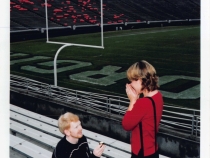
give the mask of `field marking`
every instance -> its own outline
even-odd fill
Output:
[[[160,90],[162,93],[164,97],[172,99],[198,99],[200,96],[200,84],[196,84],[195,86],[191,86],[190,88],[186,89],[183,90],[177,93],[178,92],[172,92],[168,91]],[[200,78],[198,77],[193,77],[182,75],[163,75],[165,76],[161,76],[159,80],[159,84],[160,86],[168,83],[174,84],[170,82],[172,82],[179,79],[191,80],[200,82]]]
[[[191,29],[200,28],[198,27],[191,27],[193,28],[189,28],[177,29],[163,30],[154,31],[150,31],[142,33],[137,33],[133,34],[132,32],[132,34],[118,35],[114,36],[104,37],[105,38],[111,38],[118,37],[129,36],[138,35],[149,34],[156,33],[165,32],[169,32],[183,30]]]
[[[178,72],[180,72],[189,74],[193,75],[192,74],[195,76],[198,74],[195,74],[199,72],[193,72],[187,71],[177,70],[173,70],[173,71]],[[160,68],[157,69],[167,70],[167,71],[171,70],[172,71],[172,69]],[[201,73],[199,73],[199,74],[200,74]]]

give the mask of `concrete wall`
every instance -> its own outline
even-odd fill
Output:
[[[74,105],[68,105],[51,102],[51,100],[36,98],[25,94],[17,93],[19,92],[10,91],[10,103],[15,105],[37,113],[56,119],[62,114],[68,111],[72,112],[76,114],[80,117],[83,127],[84,128],[107,136],[116,139],[129,143],[130,139],[130,132],[124,131],[121,125],[121,121],[122,117],[118,117],[110,116],[109,115],[96,112],[86,109],[80,108]],[[199,142],[193,141],[194,140],[185,139],[181,137],[170,135],[167,133],[158,133],[158,137],[157,139],[159,146],[160,154],[170,157],[178,158],[179,157],[187,158],[192,157],[199,157],[200,153],[200,146]]]

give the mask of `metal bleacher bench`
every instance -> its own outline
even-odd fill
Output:
[[[20,134],[35,140],[50,147],[54,149],[58,142],[63,136],[63,135],[59,130],[57,126],[57,120],[38,114],[21,108],[13,105],[10,105],[10,129],[14,134],[16,133],[20,133]],[[83,129],[83,134],[87,137],[87,141],[88,141],[90,149],[92,150],[97,146],[99,141],[102,141],[107,145],[103,154],[103,157],[114,158],[126,158],[130,157],[130,152],[129,154],[130,146],[130,145],[123,142],[121,142],[121,143],[114,139]],[[120,146],[116,149],[115,145],[119,145]]]
[[[38,142],[44,145],[53,149],[55,148],[58,142],[64,135],[60,132],[57,126],[57,120],[47,117],[13,105],[10,105],[10,130],[14,135],[18,133]],[[87,138],[88,143],[91,150],[92,150],[97,146],[98,142],[103,141],[106,145],[105,151],[103,153],[102,158],[129,158],[131,154],[130,153],[131,147],[130,149],[130,144],[125,143],[112,138],[107,137],[94,132],[83,129],[83,133]],[[11,135],[12,138],[10,142],[10,147],[15,150],[25,154],[29,157],[40,157],[38,158],[47,157],[51,157],[52,154],[53,153],[36,145],[26,141],[27,140],[22,140],[23,143],[19,144],[17,143],[21,142],[18,137]],[[160,155],[160,158],[164,158],[165,156]]]
[[[10,147],[15,150],[19,152],[28,157],[39,158],[50,158],[52,154],[51,152],[36,145],[25,140],[10,134]]]

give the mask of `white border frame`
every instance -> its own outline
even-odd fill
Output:
[[[0,155],[5,158],[9,157],[9,149],[10,143],[9,139],[10,127],[10,121],[9,123],[10,117],[9,109],[10,95],[10,1],[4,0],[5,1],[1,1],[0,10],[1,10],[0,21],[0,118],[1,122],[0,137],[1,142],[0,143],[1,154]]]
[[[201,0],[201,7],[202,11],[201,18],[201,135],[200,158],[209,158],[210,156],[210,111],[210,84],[209,86],[210,80],[209,64],[210,60],[210,50],[209,46],[210,40],[210,30],[209,32],[210,24],[210,9],[209,11],[210,1],[208,0]],[[9,1],[5,0],[7,1],[2,1],[2,5],[0,5],[0,8],[3,14],[0,17],[0,33],[1,37],[0,40],[4,41],[0,45],[0,54],[3,56],[0,59],[0,75],[1,79],[0,94],[0,99],[1,103],[0,110],[0,118],[2,121],[2,127],[0,131],[0,141],[1,139],[0,147],[2,150],[1,156],[4,157],[9,158],[9,81],[10,73],[9,69],[10,69],[9,61],[10,49],[9,45],[10,43],[8,39],[9,37],[9,21],[10,17],[9,6]]]
[[[201,69],[201,90],[200,97],[201,125],[200,148],[200,158],[210,158],[210,69],[210,19],[210,12],[209,8],[210,4],[210,0],[201,0],[201,42],[200,40],[201,46],[201,57],[200,61]]]

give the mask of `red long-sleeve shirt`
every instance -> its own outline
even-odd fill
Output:
[[[147,156],[152,154],[156,151],[158,147],[157,147],[155,151],[155,144],[154,123],[154,113],[153,109],[152,102],[150,99],[146,98],[141,98],[136,101],[132,110],[126,112],[123,118],[122,123],[123,128],[127,131],[132,131],[131,134],[131,148],[132,152],[136,155],[138,155],[140,148],[141,150],[140,132],[139,127],[139,123],[142,122],[143,137],[144,151],[144,156]],[[163,101],[162,94],[159,92],[152,96],[156,106],[156,114],[157,132],[162,115],[163,107]]]

